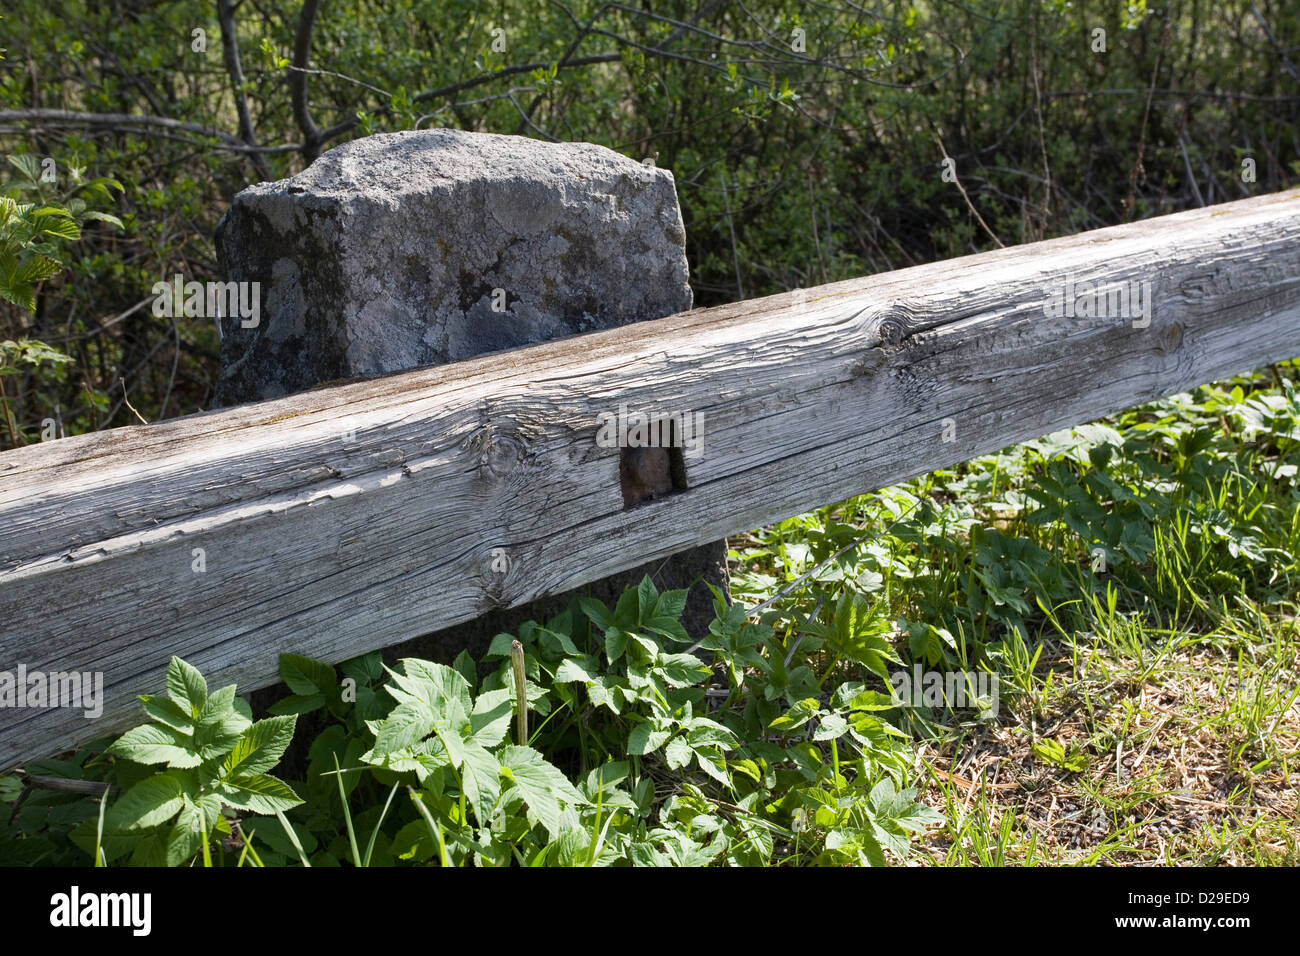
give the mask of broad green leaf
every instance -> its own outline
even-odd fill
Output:
[[[849,728],[848,722],[840,714],[829,713],[822,716],[818,722],[818,726],[813,735],[813,741],[825,741],[839,738],[845,734]]]
[[[192,736],[194,728],[194,717],[174,701],[167,698],[147,695],[141,695],[139,699],[146,714],[154,720],[187,736]]]
[[[638,609],[639,605],[639,589],[629,588],[620,596],[614,611],[614,627],[624,630],[635,630],[639,623]]]
[[[32,283],[43,281],[58,273],[63,267],[59,261],[48,256],[38,255],[26,261],[18,271],[17,278],[19,282]]]
[[[147,867],[158,868],[167,866],[167,832],[161,830],[140,835],[132,841],[133,851],[128,865],[135,867]]]
[[[135,727],[123,734],[106,752],[141,764],[155,764],[164,763],[176,768],[190,768],[201,764],[201,758],[189,749],[190,739],[175,729],[152,724]]]
[[[477,671],[475,662],[469,654],[467,650],[462,649],[453,661],[452,666],[466,681],[472,688],[477,682]]]
[[[79,239],[81,235],[81,229],[73,219],[57,216],[43,216],[33,221],[40,233],[71,241]]]
[[[510,657],[513,643],[516,638],[514,634],[501,632],[494,636],[485,655],[485,659],[506,658]]]
[[[448,666],[412,658],[400,660],[401,671],[389,670],[392,682],[410,694],[418,696],[427,703],[435,713],[444,713],[453,704],[458,705],[458,715],[466,723],[473,706],[470,685],[460,673]]]
[[[507,770],[515,788],[521,792],[529,808],[553,839],[557,838],[561,829],[561,800],[571,805],[585,804],[585,800],[559,770],[545,760],[540,753],[531,748],[511,745],[503,749],[499,765]]]
[[[0,297],[13,304],[30,312],[35,312],[34,288],[30,284],[20,283],[13,279],[2,279],[0,283]]]
[[[588,617],[598,630],[605,632],[614,626],[614,619],[607,606],[599,600],[587,597],[580,597],[578,601],[580,609]]]
[[[434,720],[434,731],[445,750],[454,768],[461,768],[466,752],[466,741],[464,732],[469,730],[468,715],[459,713],[459,702],[453,702],[446,709],[453,712],[449,716],[437,715]]]
[[[607,660],[612,664],[622,657],[627,647],[630,636],[628,632],[618,627],[614,627],[607,630],[605,636],[605,649]]]
[[[597,658],[587,655],[567,658],[561,662],[556,671],[554,679],[556,683],[580,682],[584,684],[591,684],[598,680],[600,675],[599,663]]]
[[[193,777],[183,770],[168,770],[144,779],[129,789],[113,806],[107,814],[108,824],[114,831],[133,830],[154,826],[170,820],[183,807],[185,795],[194,793]]]
[[[661,651],[661,644],[657,639],[637,633],[629,632],[628,635],[629,640],[634,642],[645,652],[644,660],[653,663],[658,661]]]
[[[685,737],[677,736],[670,740],[665,749],[665,759],[670,769],[677,770],[689,764],[693,756],[693,752]]]
[[[192,717],[197,718],[207,700],[208,694],[206,682],[198,670],[174,655],[170,660],[166,675],[166,688],[168,696],[180,707]]]
[[[201,815],[198,805],[187,801],[181,810],[167,837],[166,850],[167,866],[172,867],[180,866],[193,858],[200,849],[204,835],[204,825],[212,826],[213,820],[201,820]]]
[[[259,721],[245,730],[223,762],[223,769],[228,776],[250,776],[268,772],[278,763],[292,740],[297,718],[290,716],[278,716]]]
[[[306,696],[319,693],[330,699],[337,689],[338,681],[333,668],[321,662],[297,654],[282,653],[279,660],[279,667],[281,678],[294,694]]]
[[[901,739],[906,738],[906,734],[889,724],[865,712],[853,711],[848,717],[850,735],[861,745],[871,751],[887,751],[891,744],[891,738]]]
[[[513,691],[506,689],[498,689],[481,693],[475,702],[473,713],[470,719],[472,740],[481,746],[488,748],[494,747],[504,739],[509,731],[514,710]]]
[[[593,706],[606,708],[619,715],[625,702],[624,693],[625,684],[618,676],[606,675],[596,680],[587,690],[589,700]]]
[[[680,688],[698,684],[710,676],[712,670],[698,658],[690,654],[666,653],[659,656],[658,667],[671,687]]]
[[[107,213],[91,210],[82,214],[83,220],[102,221],[115,226],[120,229],[126,229],[123,223],[117,216]]]
[[[670,590],[662,593],[656,602],[650,616],[652,620],[666,619],[678,622],[685,609],[688,594],[688,590]]]
[[[548,844],[547,849],[553,849],[553,865],[569,867],[586,865],[590,855],[592,836],[582,827],[565,828],[554,843]]]
[[[809,632],[825,638],[836,653],[843,657],[862,664],[883,678],[888,679],[887,661],[898,661],[897,656],[886,636],[892,633],[892,620],[884,613],[885,606],[859,594],[846,592],[837,603],[833,613],[833,622],[830,628],[815,622],[807,626]]]
[[[872,690],[865,690],[853,697],[849,704],[850,709],[856,711],[881,711],[894,709],[898,704],[891,696]]]
[[[538,633],[544,647],[551,651],[565,654],[572,657],[581,654],[569,635],[570,624],[563,628],[559,627],[568,615],[567,611],[553,622],[555,627],[538,628]]]
[[[231,777],[217,787],[217,791],[225,802],[234,807],[255,813],[269,815],[287,810],[303,802],[289,786],[281,780],[265,774],[256,774],[245,777]]]
[[[771,721],[769,725],[769,730],[785,733],[790,733],[800,728],[820,712],[820,702],[814,698],[807,698],[797,702],[784,713]]]
[[[235,685],[227,685],[211,695],[205,702],[197,719],[193,739],[195,748],[205,760],[228,753],[251,723],[234,705],[235,697]]]
[[[669,740],[672,731],[657,729],[652,721],[643,721],[635,726],[629,735],[627,752],[632,755],[645,755],[653,752]]]
[[[711,777],[724,786],[730,788],[731,782],[726,770],[726,762],[719,757],[702,750],[696,750],[695,755],[698,766]]]
[[[418,704],[401,703],[387,717],[377,723],[374,751],[380,754],[389,754],[414,745],[434,731],[435,719],[430,713],[428,708]]]
[[[637,622],[642,622],[653,616],[655,606],[659,598],[659,593],[648,575],[642,578],[636,590],[638,613]]]
[[[628,850],[628,857],[634,866],[651,867],[657,867],[669,865],[669,860],[665,855],[656,850],[652,843],[646,842],[636,842],[629,845]]]
[[[885,867],[887,863],[882,846],[873,832],[865,830],[857,830],[855,834],[857,846],[859,853],[859,862],[874,867]]]
[[[690,642],[690,636],[683,626],[679,622],[664,616],[663,618],[653,618],[643,623],[642,627],[650,632],[682,642]]]
[[[39,183],[41,173],[40,162],[37,157],[29,154],[11,154],[6,157],[7,161],[21,172],[33,184]]]
[[[603,789],[607,793],[627,778],[630,772],[630,765],[628,761],[610,761],[594,769],[588,773],[583,788],[588,799],[594,801],[596,793]]]
[[[707,745],[719,746],[724,749],[730,749],[739,743],[735,733],[726,727],[708,718],[702,717],[692,717],[685,723],[691,745],[696,748]]]
[[[466,796],[479,820],[486,821],[500,796],[500,778],[501,766],[492,752],[471,740],[463,742],[460,772]]]
[[[235,690],[235,685],[225,685],[209,695],[203,706],[198,718],[200,725],[205,719],[215,722],[233,712],[234,712]]]
[[[344,662],[338,666],[344,676],[354,679],[359,685],[380,680],[384,673],[382,661],[382,655],[378,652],[372,652]]]
[[[433,858],[438,853],[438,845],[434,836],[423,819],[416,818],[403,826],[393,838],[391,851],[396,859],[424,862]]]

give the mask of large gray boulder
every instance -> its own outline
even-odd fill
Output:
[[[245,329],[239,315],[222,318],[222,375],[217,392],[217,405],[280,397],[326,381],[391,373],[686,311],[692,306],[682,224],[672,173],[636,162],[597,145],[549,143],[519,137],[438,129],[369,136],[332,149],[293,178],[252,186],[239,193],[216,229],[218,263],[229,280],[261,283],[258,325]]]

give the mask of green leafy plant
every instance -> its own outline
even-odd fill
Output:
[[[1043,738],[1034,742],[1031,747],[1034,754],[1049,764],[1073,773],[1079,773],[1086,769],[1087,764],[1086,755],[1073,744],[1068,750],[1061,744],[1052,738]]]
[[[391,670],[387,691],[399,704],[385,719],[373,723],[374,747],[361,758],[374,766],[397,772],[412,772],[422,786],[421,798],[449,822],[443,838],[454,848],[453,854],[477,850],[481,861],[507,862],[490,838],[491,827],[529,830],[512,811],[526,807],[527,822],[540,824],[553,839],[559,837],[564,810],[586,801],[559,771],[531,747],[505,744],[514,710],[509,689],[493,690],[474,695],[467,679],[452,667],[411,659],[401,661],[401,670]]]
[[[139,699],[151,721],[124,733],[105,753],[119,760],[115,783],[124,791],[93,826],[89,820],[72,837],[97,860],[111,861],[130,852],[132,863],[142,865],[181,865],[201,853],[205,865],[211,865],[209,844],[215,839],[231,837],[236,813],[275,815],[302,802],[288,785],[269,774],[293,738],[295,717],[273,717],[253,723],[246,703],[235,695],[234,684],[210,693],[202,674],[179,658],[173,656],[166,672],[166,697],[144,696]]]
[[[95,863],[239,865],[656,865],[881,864],[908,855],[911,836],[940,820],[902,782],[910,771],[906,735],[888,722],[897,702],[857,681],[824,693],[809,662],[788,666],[790,650],[718,593],[710,633],[690,651],[671,649],[690,640],[680,623],[686,593],[657,590],[648,578],[622,595],[614,607],[583,597],[562,614],[495,637],[481,666],[464,652],[450,665],[408,658],[387,669],[373,653],[334,668],[298,655],[282,655],[280,672],[292,693],[273,707],[275,715],[255,723],[232,685],[210,694],[200,673],[176,657],[167,670],[167,696],[141,698],[150,722],[122,735],[87,765],[66,767],[67,775],[90,774],[112,785],[115,800],[80,798],[70,841]],[[807,636],[808,649],[836,669],[844,659],[879,680],[894,657],[869,601],[846,596],[821,632]],[[301,717],[315,724],[299,792],[270,773],[284,754]]]
[[[0,297],[30,312],[35,310],[34,285],[58,273],[67,264],[61,243],[80,239],[83,223],[92,220],[103,221],[122,229],[122,221],[114,215],[90,208],[86,196],[112,201],[112,188],[122,192],[123,187],[117,180],[105,177],[82,180],[84,173],[77,167],[72,168],[73,188],[58,200],[47,198],[40,161],[32,155],[10,155],[5,158],[22,175],[20,180],[9,183],[0,197]],[[26,192],[35,192],[37,202],[19,202]]]
[[[21,178],[9,182],[0,193],[0,298],[28,312],[36,311],[35,286],[59,273],[68,264],[65,243],[80,239],[84,222],[98,220],[123,228],[117,216],[91,208],[87,199],[112,201],[112,188],[122,192],[123,186],[112,178],[84,179],[84,170],[74,165],[69,170],[73,188],[61,195],[49,187],[38,159],[32,155],[7,155],[8,164],[18,170]],[[26,337],[0,341],[0,403],[11,442],[15,445],[23,442],[2,378],[30,369],[37,370],[47,361],[56,366],[70,364],[74,359],[43,342]],[[33,202],[19,201],[28,193],[35,193]]]

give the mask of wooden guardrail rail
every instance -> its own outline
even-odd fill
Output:
[[[710,309],[440,367],[312,391],[284,399],[44,443],[0,455],[0,670],[103,672],[103,715],[91,722],[80,708],[11,705],[0,710],[0,768],[121,727],[137,718],[135,693],[157,691],[169,655],[180,654],[215,680],[248,690],[274,682],[283,650],[334,662],[593,579],[1210,380],[1300,355],[1300,190]],[[620,450],[596,439],[622,405],[630,412],[688,413],[704,427],[677,462],[677,492],[629,507],[620,486]]]

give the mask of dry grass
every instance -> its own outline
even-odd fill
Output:
[[[1230,624],[1205,637],[1177,636],[1133,654],[1102,638],[1038,661],[1027,690],[1004,691],[1002,716],[993,724],[969,725],[923,747],[923,799],[949,819],[947,825],[923,840],[918,850],[923,864],[1290,865],[1300,864],[1300,813],[1296,769],[1300,738],[1295,621],[1259,619],[1264,631],[1250,636]]]

